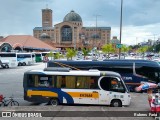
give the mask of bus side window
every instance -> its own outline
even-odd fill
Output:
[[[99,89],[98,86],[98,81],[96,77],[91,77],[90,80],[90,89]]]
[[[44,87],[49,87],[49,77],[47,76],[43,77],[45,76],[39,76],[39,85],[37,86]]]
[[[118,80],[114,78],[112,79],[111,80],[111,89],[117,89],[118,87]]]
[[[110,77],[103,77],[100,82],[100,85],[103,90],[109,91],[110,89]]]
[[[121,82],[119,81],[117,81],[119,80],[115,78],[111,78],[111,86],[110,90],[117,92],[125,92],[125,90]]]
[[[79,76],[78,78],[77,76],[76,88],[81,89],[89,89],[90,87],[90,77],[86,76]]]
[[[65,88],[66,86],[66,79],[63,75],[62,78],[61,88]]]
[[[123,86],[121,81],[118,81],[118,79],[113,77],[103,77],[100,82],[100,85],[102,89],[108,91],[121,92],[125,92],[125,90],[124,86]]]
[[[66,76],[66,88],[73,89],[75,89],[76,77],[74,76]]]
[[[52,76],[51,79],[50,84],[51,82],[51,87],[55,87],[55,76]]]
[[[56,80],[57,86],[57,88],[65,88],[66,87],[66,83],[65,76],[57,76],[57,82]]]
[[[28,82],[27,81],[28,87],[35,87],[35,77],[34,79],[35,75],[29,75]]]

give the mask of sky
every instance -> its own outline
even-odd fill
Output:
[[[96,27],[96,15],[97,17],[97,27],[111,27],[111,38],[116,35],[119,40],[120,32],[120,22],[121,4],[121,0],[0,0],[1,4],[0,5],[0,35],[5,37],[9,35],[33,35],[33,27],[42,27],[42,15],[41,10],[47,7],[53,10],[53,25],[62,22],[66,14],[73,10],[81,16],[83,23],[83,27]],[[122,44],[134,45],[148,40],[148,39],[157,40],[160,36],[160,14],[159,16],[160,8],[160,0],[123,0],[122,33],[122,38],[121,40]]]

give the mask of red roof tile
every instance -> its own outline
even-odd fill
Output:
[[[30,35],[12,35],[8,36],[0,41],[3,42],[7,42],[11,44],[13,46],[11,47],[16,47],[18,45],[22,47],[28,47],[35,48],[48,49],[53,50],[57,49],[53,47],[38,39]]]

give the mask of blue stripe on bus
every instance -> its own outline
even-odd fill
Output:
[[[17,61],[21,61],[25,59],[26,58],[17,58]]]
[[[40,88],[30,88],[25,91],[30,90],[34,90],[32,91],[36,90],[49,91],[54,92],[58,94],[58,98],[60,103],[63,103],[63,96],[66,100],[68,105],[69,104],[73,104],[74,102],[73,98],[67,93],[63,91],[59,88],[54,88],[56,89],[50,88],[44,88],[38,87]]]

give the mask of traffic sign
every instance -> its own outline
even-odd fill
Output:
[[[116,48],[122,48],[122,44],[116,44]]]

